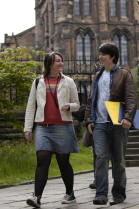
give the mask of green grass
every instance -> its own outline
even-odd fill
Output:
[[[138,73],[138,67],[136,67],[131,70],[131,74],[132,74],[135,86],[137,97],[137,101],[138,107],[137,107],[139,110],[139,78],[138,77],[139,75],[137,75]]]
[[[1,141],[0,144],[0,184],[16,184],[25,181],[30,180],[34,180],[35,171],[36,167],[36,160],[35,147],[35,143],[33,139],[31,143],[25,140],[14,140],[10,141],[6,140],[7,141]],[[82,140],[79,140],[79,145],[80,153],[72,154],[71,155],[70,161],[73,168],[74,172],[86,170],[91,169],[93,169],[93,158],[92,147],[87,148],[82,146],[81,141]],[[58,166],[56,160],[55,155],[53,155],[49,171],[49,177],[54,176],[60,175],[59,167]],[[79,135],[79,139],[81,138],[82,134],[82,130]]]

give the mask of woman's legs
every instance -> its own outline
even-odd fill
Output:
[[[41,196],[42,196],[43,191],[47,181],[48,176],[48,172],[51,161],[52,152],[50,151],[42,150],[37,152],[37,166],[35,176],[35,195],[36,197]]]
[[[70,154],[64,154],[56,153],[56,158],[59,166],[63,181],[65,185],[66,189],[66,194],[70,195],[72,193],[73,189],[74,176],[73,175],[73,170],[69,161]]]

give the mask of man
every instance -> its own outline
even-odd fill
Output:
[[[85,114],[86,125],[90,133],[93,134],[93,137],[97,159],[96,160],[96,170],[95,174],[96,186],[96,195],[93,204],[98,205],[105,205],[109,199],[107,198],[108,192],[108,173],[109,157],[109,153],[111,154],[112,166],[112,175],[114,180],[112,190],[112,194],[113,198],[110,202],[110,205],[114,205],[123,202],[126,198],[126,183],[125,160],[125,155],[127,143],[128,136],[128,132],[136,112],[137,104],[136,94],[132,77],[130,71],[119,67],[116,65],[118,61],[119,55],[119,51],[116,45],[112,43],[103,43],[99,48],[99,59],[102,66],[99,72],[96,73],[92,82],[92,85]],[[121,125],[113,125],[109,117],[105,106],[104,101],[108,101],[125,102],[125,111],[123,120],[121,121]]]

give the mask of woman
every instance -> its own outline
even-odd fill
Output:
[[[79,103],[77,90],[74,81],[70,78],[62,74],[63,66],[63,56],[59,53],[52,52],[46,55],[44,61],[44,69],[43,74],[40,78],[38,83],[37,90],[36,89],[35,80],[33,83],[28,101],[26,112],[25,121],[25,126],[24,130],[26,139],[31,141],[32,137],[32,129],[34,121],[34,114],[35,116],[35,122],[37,122],[35,133],[35,142],[37,158],[37,165],[35,177],[35,192],[31,198],[27,199],[27,204],[31,206],[39,208],[41,204],[40,200],[45,186],[47,181],[48,175],[49,166],[51,161],[52,154],[55,153],[62,177],[64,183],[66,188],[66,194],[63,199],[61,203],[68,203],[75,202],[76,200],[73,189],[73,170],[69,162],[70,153],[78,153],[79,151],[77,139],[75,135],[74,127],[72,121],[72,117],[71,112],[79,110]],[[37,101],[37,105],[36,116],[35,113],[36,100]]]

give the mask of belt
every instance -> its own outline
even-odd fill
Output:
[[[36,125],[48,127],[48,125],[52,125],[50,124],[38,124]]]

